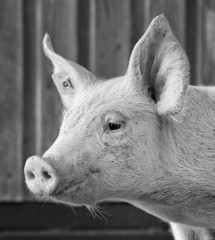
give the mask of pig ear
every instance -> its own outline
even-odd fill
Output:
[[[52,77],[55,84],[65,105],[70,105],[72,101],[73,97],[74,94],[81,89],[85,88],[89,85],[96,81],[96,77],[86,69],[79,65],[64,58],[56,53],[55,52],[52,46],[51,41],[51,40],[48,34],[45,34],[44,38],[43,39],[43,46],[45,54],[51,61],[53,65],[54,68]]]
[[[183,106],[187,87],[189,83],[189,62],[185,53],[173,34],[171,30],[168,22],[164,16],[160,15],[154,19],[143,36],[138,42],[134,48],[131,55],[127,72],[127,81],[131,81],[139,89],[140,89],[150,96],[155,101],[157,108],[157,113],[161,115],[173,115],[179,113]]]

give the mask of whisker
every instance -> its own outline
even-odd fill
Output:
[[[90,213],[93,218],[94,220],[96,216],[96,215],[92,207],[88,206],[87,205],[87,209],[88,209]]]
[[[111,217],[112,215],[109,213],[105,211],[107,210],[103,209],[105,208],[98,205],[97,206],[97,210],[98,210],[104,214]]]
[[[110,216],[112,215],[108,214],[104,209],[103,210],[101,206],[97,206],[95,210],[95,211],[99,213],[104,220],[108,223],[108,220],[105,215]]]
[[[104,219],[108,223],[108,221],[107,219],[104,215],[100,210],[96,209],[96,211],[98,214],[97,215],[99,217],[99,219],[103,220]],[[101,215],[99,216],[99,214]],[[100,217],[101,216],[101,217]]]

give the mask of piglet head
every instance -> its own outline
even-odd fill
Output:
[[[74,205],[87,205],[94,206],[97,202],[108,201],[133,201],[140,196],[147,197],[147,193],[152,193],[157,179],[164,175],[165,168],[160,158],[160,147],[162,143],[162,118],[169,119],[182,111],[187,87],[189,80],[189,64],[186,56],[173,34],[165,17],[161,15],[153,20],[146,32],[133,49],[126,74],[124,76],[107,80],[97,78],[87,70],[79,65],[69,61],[54,52],[49,36],[45,35],[43,42],[45,54],[51,61],[54,68],[52,77],[63,102],[63,118],[58,137],[51,147],[46,151],[42,157],[33,156],[28,159],[24,169],[27,186],[33,194],[41,197]]]

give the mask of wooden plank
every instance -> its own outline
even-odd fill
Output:
[[[90,11],[90,0],[86,0],[84,1],[78,1],[78,21],[77,25],[78,43],[78,63],[88,69],[89,69],[90,63],[89,65],[90,58],[89,54],[90,36]]]
[[[147,2],[142,0],[134,0],[131,5],[131,48],[133,48],[140,38],[141,38],[145,31],[147,27],[145,21],[146,18],[144,9]]]
[[[0,216],[5,216],[0,221],[0,232],[5,231],[11,231],[14,229],[21,231],[28,229],[30,232],[38,229],[76,229],[123,229],[127,228],[134,229],[144,229],[148,231],[151,229],[157,229],[157,231],[168,231],[169,227],[168,225],[159,219],[127,204],[111,204],[101,205],[102,209],[108,214],[103,213],[107,220],[107,222],[98,212],[98,217],[94,218],[85,207],[79,208],[75,208],[75,213],[70,209],[62,205],[37,203],[26,203],[22,204],[0,204]]]
[[[213,0],[206,0],[208,1],[198,0],[196,1],[188,0],[187,9],[187,46],[188,54],[191,64],[191,77],[192,75],[191,83],[197,85],[206,85],[215,84],[215,48],[214,44],[215,38],[215,32],[214,28],[215,20],[215,4]]]
[[[129,239],[136,240],[172,240],[173,238],[170,234],[166,233],[149,233],[139,230],[126,230],[116,231],[118,230],[110,231],[94,231],[89,231],[51,231],[47,232],[43,231],[27,232],[8,232],[0,233],[0,239],[10,240],[36,240],[34,239],[41,240],[51,239],[56,240],[71,240],[69,239],[78,240],[84,240],[88,239],[99,240],[101,239],[106,240],[131,240]]]
[[[194,84],[198,85],[202,83],[202,45],[202,0],[197,0],[196,5],[196,28],[194,34],[192,35],[196,37],[195,38],[192,42],[193,42],[196,49],[195,50],[195,66],[194,71],[195,69],[195,75]]]
[[[130,52],[130,0],[91,0],[90,3],[90,69],[95,73],[103,77],[111,77],[118,76],[124,74],[127,68]]]
[[[0,163],[0,201],[22,200],[22,194],[23,170],[22,155],[22,150],[23,130],[22,121],[23,99],[22,93],[23,83],[23,47],[22,32],[23,28],[22,23],[22,1],[20,0],[15,1],[11,0],[2,0],[0,10],[0,70],[0,106],[1,110],[0,121],[0,154],[1,158]]]
[[[201,35],[199,31],[201,29],[198,27],[201,20],[201,19],[198,13],[197,9],[199,9],[198,4],[199,1],[187,0],[186,7],[186,52],[187,52],[191,67],[190,69],[191,81],[191,85],[195,85],[199,83],[198,73],[197,72],[201,71],[201,66],[197,66],[197,60],[200,56],[201,59],[201,47],[199,35]]]
[[[39,17],[40,19],[41,1],[25,1],[23,7],[23,18],[25,23],[24,34],[24,67],[25,65],[24,74],[24,124],[24,144],[23,148],[24,162],[29,156],[41,153],[40,152],[40,144],[38,144],[40,139],[39,137],[41,134],[40,124],[38,122],[38,118],[40,118],[41,114],[38,115],[38,101],[37,96],[38,97],[40,89],[38,86],[41,81],[41,45],[40,22]]]
[[[211,0],[204,0],[206,1],[202,1],[201,7],[202,13],[202,22],[200,27],[202,27],[201,36],[201,49],[202,47],[201,57],[199,65],[201,65],[202,69],[202,73],[198,73],[201,75],[202,80],[201,82],[205,85],[215,84],[215,26],[215,1]]]

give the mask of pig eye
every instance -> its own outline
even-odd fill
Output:
[[[72,86],[71,82],[69,78],[65,79],[62,83],[63,88],[66,88],[64,89],[71,87],[72,87]]]
[[[109,130],[113,131],[116,130],[120,129],[122,126],[122,124],[121,123],[117,123],[109,122],[108,125]]]

